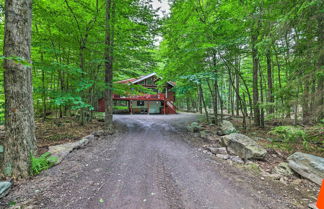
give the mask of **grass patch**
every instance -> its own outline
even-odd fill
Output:
[[[47,152],[43,154],[39,157],[34,157],[33,155],[31,160],[32,166],[31,171],[32,175],[36,175],[40,174],[43,170],[46,170],[53,166],[54,166],[58,159],[57,157],[51,156],[51,153]]]

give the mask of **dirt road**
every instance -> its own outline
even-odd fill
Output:
[[[187,142],[188,136],[180,130],[186,122],[194,120],[197,115],[189,114],[168,116],[127,115],[115,117],[117,122],[127,127],[124,133],[117,134],[117,136],[93,141],[86,148],[78,150],[69,155],[61,164],[47,171],[16,188],[6,199],[18,202],[24,201],[24,205],[31,205],[35,208],[49,208],[94,209],[98,208],[117,209],[205,209],[226,209],[299,208],[292,204],[288,193],[281,191],[281,188],[250,174],[239,171],[223,162],[212,159],[209,155],[202,152],[196,147]]]

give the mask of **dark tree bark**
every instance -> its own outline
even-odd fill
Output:
[[[203,90],[202,88],[202,84],[198,84],[198,87],[199,89],[202,102],[205,113],[206,119],[208,123],[209,121],[209,116],[206,103],[204,96]]]
[[[31,168],[31,154],[36,153],[36,141],[34,131],[35,127],[34,122],[34,112],[32,94],[32,76],[31,67],[8,59],[5,59],[4,65],[5,113],[5,125],[6,129],[4,145],[5,149],[4,154],[4,160],[2,172],[5,176],[9,176],[15,178],[24,178],[28,176]],[[30,63],[31,33],[32,11],[32,0],[6,0],[5,21],[4,56],[8,58],[13,57],[21,57]]]
[[[257,32],[253,32],[252,37],[251,35],[252,52],[253,70],[253,102],[254,118],[254,122],[256,126],[260,126],[260,115],[259,102],[258,83],[258,76],[259,66],[258,51],[256,47],[257,38],[258,38]]]
[[[198,109],[200,114],[202,114],[203,105],[202,102],[202,92],[200,87],[199,86],[198,84]]]
[[[240,86],[240,79],[239,75],[240,71],[240,63],[239,58],[236,58],[236,65],[238,70],[237,71],[239,72],[235,72],[235,82],[237,91],[236,96],[236,115],[239,116],[240,105],[240,101],[238,100],[240,100],[239,96]]]
[[[212,100],[212,104],[214,116],[215,120],[211,122],[214,122],[214,124],[218,124],[218,117],[217,112],[218,114],[217,101],[217,97],[216,90],[214,93],[212,86],[209,81],[209,80],[206,81],[211,95]],[[214,88],[215,90],[215,85]],[[217,82],[216,80],[215,82]]]
[[[105,53],[105,81],[106,85],[105,96],[105,131],[110,134],[113,133],[113,94],[112,90],[113,86],[112,87],[113,77],[113,37],[112,12],[113,8],[112,4],[112,0],[107,0],[106,3],[106,24]]]
[[[263,74],[260,66],[259,67],[260,84],[260,99],[262,100],[260,100],[262,104],[264,102],[264,98],[263,89],[264,89],[263,84],[263,77],[262,73]],[[264,123],[264,109],[262,106],[260,109],[260,127],[264,128],[265,124]]]
[[[273,88],[272,70],[272,64],[271,53],[270,49],[268,49],[266,54],[267,66],[267,79],[268,83],[267,100],[270,103],[274,103]],[[269,113],[272,114],[274,112],[274,108],[273,108],[272,104],[271,105],[269,109]]]
[[[221,111],[220,117],[221,116],[220,120],[222,123],[223,119],[223,115],[224,117],[223,110],[224,110],[223,105],[223,101],[220,91],[219,87],[218,82],[215,82],[215,91],[218,97]]]

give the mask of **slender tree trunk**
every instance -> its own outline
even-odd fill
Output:
[[[302,103],[302,107],[303,123],[305,124],[309,123],[309,103],[310,99],[309,97],[310,93],[309,95],[310,87],[309,89],[310,83],[308,79],[305,79],[304,92],[303,91]]]
[[[221,113],[221,118],[220,120],[222,123],[223,119],[223,115],[224,117],[223,111],[224,107],[223,109],[223,101],[219,88],[218,82],[215,82],[215,89],[216,93],[218,96],[220,105]]]
[[[210,80],[207,80],[208,88],[209,88],[212,99],[212,104],[214,116],[215,119],[214,124],[218,124],[218,120],[217,111],[218,113],[217,106],[217,96],[214,91],[213,92],[212,86],[209,81]]]
[[[239,75],[239,72],[235,72],[235,79],[237,92],[236,97],[236,115],[239,116],[240,104],[239,97],[240,91],[239,93],[240,89],[240,85],[239,78],[240,80],[238,73]],[[240,65],[239,63],[237,64],[239,68],[240,68],[239,64]]]
[[[296,126],[298,123],[298,111],[299,97],[299,85],[297,85],[296,102],[295,100],[294,109],[294,125]]]
[[[198,86],[200,91],[201,97],[201,98],[203,105],[206,117],[207,122],[209,123],[209,116],[206,103],[203,92],[202,87],[202,86],[200,83]]]
[[[289,69],[290,61],[290,47],[288,35],[288,31],[285,35],[286,54],[285,59],[286,69]],[[289,103],[286,103],[286,118],[292,119],[291,118],[291,107]],[[286,75],[287,83],[289,83],[290,79],[289,77],[288,70],[286,70],[285,73]]]
[[[187,112],[190,112],[190,97],[186,97],[186,108]]]
[[[112,84],[113,80],[113,40],[112,33],[113,27],[112,22],[112,12],[113,8],[112,3],[113,0],[106,0],[106,28],[105,49],[105,81],[106,85],[105,96],[105,131],[109,134],[113,133],[114,128],[113,127],[113,94],[112,90],[113,86]]]
[[[46,119],[47,115],[46,116],[47,112],[46,98],[47,96],[47,90],[45,86],[45,71],[42,67],[41,72],[42,70],[42,102],[43,106],[42,111],[43,109],[42,113],[43,111],[42,119],[43,117],[43,123]],[[42,51],[40,52],[41,54],[41,63],[44,63],[44,55]]]
[[[264,87],[263,86],[263,77],[262,73],[263,74],[260,65],[259,67],[260,83],[260,97],[262,105],[264,101],[264,96],[263,91]],[[264,109],[262,106],[260,109],[260,127],[264,128],[264,113],[265,115]]]
[[[34,131],[35,127],[34,122],[34,113],[32,93],[32,76],[31,67],[9,60],[4,60],[4,67],[5,111],[5,134],[4,149],[3,175],[15,178],[23,178],[28,176],[31,168],[31,154],[35,154],[36,150],[36,141]],[[5,13],[5,26],[4,57],[21,57],[30,63],[31,33],[32,9],[32,0],[6,0]]]
[[[229,74],[229,83],[233,88],[235,92],[237,97],[240,104],[241,105],[238,105],[242,107],[241,111],[243,116],[243,127],[245,131],[247,127],[246,125],[246,121],[247,111],[245,107],[246,107],[245,100],[242,100],[239,94],[239,89],[236,88],[233,80],[232,75],[230,72],[231,71],[228,65],[227,67]]]
[[[254,32],[251,37],[252,48],[252,52],[253,70],[253,102],[254,118],[254,122],[256,126],[260,126],[260,115],[259,102],[258,83],[259,64],[258,53],[258,51],[256,47],[257,37],[257,33]]]
[[[203,109],[202,100],[202,92],[200,87],[199,86],[198,84],[198,109],[200,114],[202,114],[202,107]]]
[[[267,98],[267,102],[271,104],[268,112],[271,114],[274,113],[273,103],[274,101],[273,92],[273,88],[272,71],[272,64],[271,53],[270,49],[268,49],[266,54],[267,66],[267,77],[268,85]]]

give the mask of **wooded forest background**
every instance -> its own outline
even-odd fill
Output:
[[[160,19],[148,0],[124,0],[114,2],[111,25],[113,32],[113,63],[114,81],[137,76],[156,71],[166,80],[176,81],[177,103],[178,108],[189,111],[209,112],[213,117],[210,122],[218,123],[223,113],[243,116],[245,128],[254,125],[262,127],[268,119],[291,119],[294,124],[308,124],[323,121],[324,87],[324,39],[323,0],[266,0],[244,1],[231,0],[227,1],[201,0],[172,1],[171,13]],[[102,97],[105,89],[104,70],[105,29],[105,7],[106,1],[100,0],[87,1],[83,0],[74,1],[64,0],[53,1],[35,0],[33,4],[32,43],[32,63],[35,114],[37,118],[75,116],[83,124],[92,117],[98,98]],[[114,84],[113,91],[120,94],[130,87]],[[1,91],[0,100],[2,108],[0,119],[3,123],[4,101],[3,89]],[[4,24],[4,0],[0,5],[1,24]],[[163,36],[163,41],[158,45],[156,38]],[[4,32],[1,26],[0,36],[2,41]],[[207,114],[207,121],[211,117]]]

